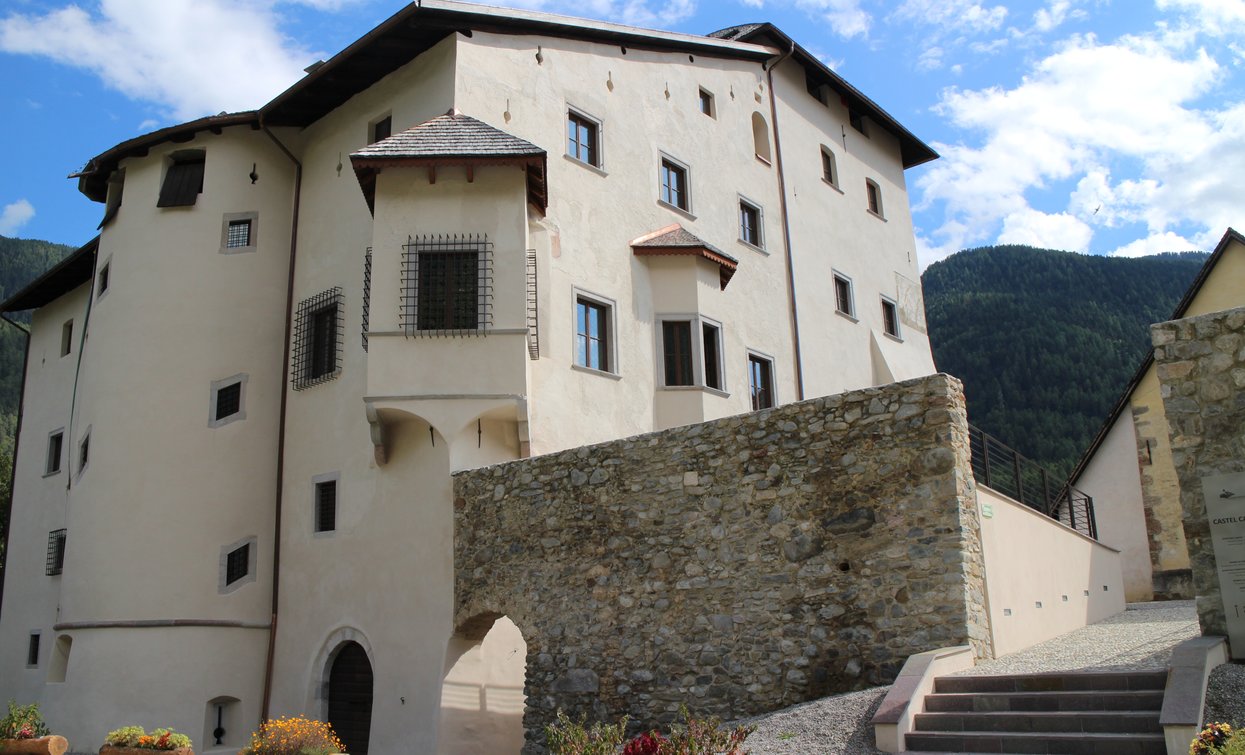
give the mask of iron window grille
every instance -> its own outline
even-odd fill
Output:
[[[238,413],[241,407],[241,390],[242,386],[240,382],[236,382],[221,388],[217,391],[216,411],[214,416],[215,420],[220,420]]]
[[[486,235],[465,234],[461,235],[426,235],[408,238],[402,260],[402,283],[400,317],[403,332],[407,337],[433,335],[456,336],[485,334],[492,324],[493,272],[492,266],[493,246]]]
[[[363,350],[368,351],[369,326],[370,322],[370,295],[372,271],[372,248],[367,246],[365,255],[363,283],[362,305],[361,338]]]
[[[205,154],[203,150],[191,150],[174,154],[172,163],[166,173],[158,200],[157,206],[162,208],[194,205],[203,189]]]
[[[316,489],[315,532],[326,532],[335,530],[337,502],[337,480],[330,480],[316,483]]]
[[[49,532],[48,546],[46,558],[45,573],[48,576],[60,575],[63,570],[67,537],[67,530],[63,528]]]
[[[774,406],[773,378],[771,361],[762,357],[750,354],[748,358],[749,362],[749,382],[751,405],[752,410],[756,411]]]
[[[232,551],[227,555],[226,566],[226,575],[225,584],[228,585],[238,581],[247,575],[249,570],[249,556],[250,544],[247,543]]]
[[[529,359],[536,360],[540,358],[539,337],[538,294],[538,272],[536,251],[529,248],[526,252],[525,264],[526,282],[526,314],[528,335],[527,340]]]
[[[226,244],[226,248],[244,248],[250,246],[251,226],[251,219],[243,219],[241,220],[232,220],[228,222]]]
[[[296,317],[294,338],[292,383],[295,390],[302,390],[332,379],[338,375],[340,371],[343,318],[342,314],[343,300],[341,287],[335,287],[300,302]]]

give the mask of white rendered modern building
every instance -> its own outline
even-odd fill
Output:
[[[140,136],[91,159],[80,175],[81,193],[105,206],[100,236],[2,306],[5,311],[33,310],[0,620],[0,697],[36,702],[78,751],[97,747],[108,729],[131,723],[188,731],[200,752],[235,752],[261,717],[301,713],[331,719],[353,753],[518,751],[523,675],[522,637],[499,624],[480,647],[453,640],[451,472],[932,373],[904,171],[937,155],[780,30],[762,23],[697,37],[511,10],[431,0],[408,6],[257,111],[213,116]]]

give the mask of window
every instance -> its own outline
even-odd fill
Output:
[[[257,248],[258,224],[258,212],[253,212],[225,213],[222,219],[220,253],[227,254],[254,252]]]
[[[243,220],[238,220],[228,221],[226,232],[226,248],[236,248],[250,246],[251,226],[251,222],[248,218]]]
[[[387,115],[369,124],[368,144],[373,144],[389,137],[392,133],[392,115]]]
[[[716,117],[714,95],[710,92],[703,88],[699,88],[698,103],[700,112],[711,117]]]
[[[79,443],[78,456],[78,464],[77,471],[80,475],[85,469],[89,462],[90,438],[90,429],[89,427]]]
[[[72,347],[73,329],[73,320],[71,319],[63,324],[62,329],[60,355],[63,357],[69,355]]]
[[[211,382],[209,417],[209,427],[218,427],[239,420],[245,419],[245,389],[249,376],[245,374],[241,374],[220,380]]]
[[[760,208],[747,200],[741,198],[739,206],[740,223],[739,236],[740,240],[754,247],[763,248],[763,239],[761,221],[762,214]]]
[[[107,262],[101,266],[97,275],[96,290],[97,299],[102,297],[107,291],[110,283],[110,262]]]
[[[401,323],[407,336],[431,333],[468,335],[483,333],[491,323],[492,271],[492,246],[486,235],[412,237],[403,248]]]
[[[691,321],[662,321],[664,369],[664,385],[669,386],[690,386],[694,384],[691,335]]]
[[[334,378],[340,371],[339,367],[342,321],[342,294],[340,288],[332,288],[300,302],[295,323],[292,382],[294,390],[302,390]]]
[[[108,180],[105,215],[97,228],[102,228],[113,220],[117,214],[122,203],[123,197],[125,168],[121,168],[113,173]]]
[[[257,538],[252,535],[221,548],[219,565],[218,590],[219,594],[228,594],[256,580]]]
[[[322,480],[314,483],[314,531],[318,533],[335,531],[336,527],[337,497],[337,478]]]
[[[45,474],[49,475],[58,473],[61,469],[61,463],[63,451],[63,445],[64,435],[63,430],[57,430],[49,434],[46,459]]]
[[[34,668],[38,666],[39,659],[40,641],[41,636],[39,632],[32,632],[29,634],[26,664],[27,668]]]
[[[700,316],[689,316],[685,319],[661,319],[662,382],[665,387],[682,387],[701,386],[724,391],[723,353],[721,325]]]
[[[879,217],[883,217],[883,208],[880,187],[873,181],[866,178],[866,186],[868,210]]]
[[[850,279],[836,272],[833,276],[836,310],[840,313],[854,318],[854,306],[852,284]]]
[[[575,364],[586,368],[608,372],[614,371],[611,352],[612,344],[611,305],[579,294],[576,298],[576,311]]]
[[[45,566],[45,575],[50,576],[60,575],[63,570],[67,537],[67,530],[62,528],[49,533],[47,552]]]
[[[754,143],[754,150],[756,157],[768,165],[771,161],[771,151],[768,127],[764,117],[758,112],[754,112],[752,116],[752,127]]]
[[[600,123],[588,117],[573,111],[568,111],[567,122],[567,155],[574,159],[595,167],[601,167],[600,152]]]
[[[704,360],[704,384],[708,387],[723,391],[724,385],[722,377],[721,327],[707,322],[702,322],[702,345]]]
[[[822,145],[821,152],[823,180],[837,188],[839,184],[838,177],[836,159],[832,151]]]
[[[881,302],[881,306],[883,318],[884,332],[888,335],[898,338],[900,337],[897,305],[895,301],[882,297]]]
[[[849,122],[852,127],[862,134],[867,136],[868,134],[866,130],[865,119],[862,114],[854,110],[849,110]]]
[[[759,355],[749,353],[748,358],[749,382],[751,405],[753,411],[769,408],[775,406],[773,383],[773,373],[772,360]]]
[[[661,161],[660,180],[660,201],[668,205],[686,211],[690,210],[690,201],[687,178],[688,174],[687,168],[669,158],[663,157]]]
[[[157,204],[161,208],[188,206],[194,205],[203,189],[205,154],[204,150],[181,150],[170,155],[170,164],[167,169]]]

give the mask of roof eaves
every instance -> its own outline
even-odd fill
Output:
[[[92,278],[94,267],[94,257],[101,237],[97,236],[29,283],[19,291],[0,304],[0,312],[5,313],[23,311],[37,308],[74,289]]]

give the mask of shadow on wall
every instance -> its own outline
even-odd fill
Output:
[[[476,755],[480,753],[518,753],[524,745],[523,715],[525,706],[524,688],[527,647],[520,631],[510,619],[500,616],[481,639],[470,636],[473,632],[463,632],[449,640],[446,659],[446,672],[442,688],[439,745],[440,755]]]

